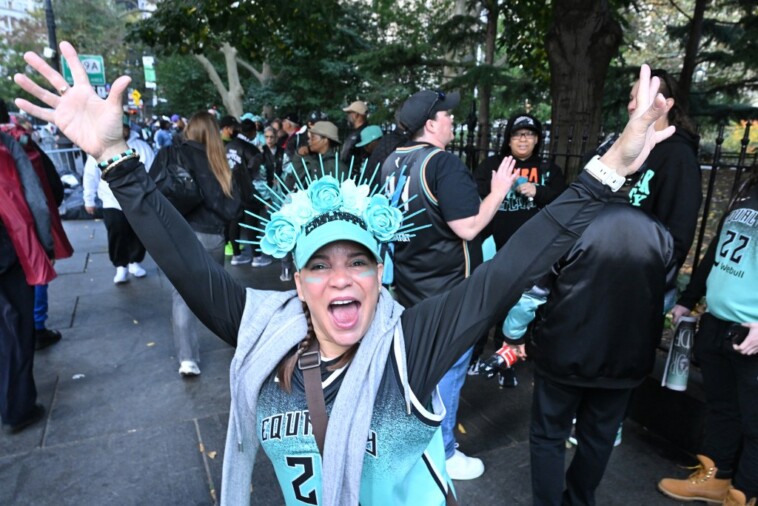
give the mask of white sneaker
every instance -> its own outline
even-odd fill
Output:
[[[196,362],[190,360],[180,362],[179,374],[185,377],[193,377],[202,374]]]
[[[128,264],[128,272],[137,278],[141,278],[145,277],[147,273],[143,267],[137,262]]]
[[[470,480],[480,477],[484,472],[485,468],[481,459],[469,457],[460,451],[456,449],[454,455],[450,458],[446,460],[446,468],[450,478],[456,480]]]
[[[122,284],[128,282],[128,271],[126,267],[117,267],[116,274],[113,280],[114,284]]]

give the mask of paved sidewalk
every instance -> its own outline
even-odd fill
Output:
[[[15,436],[0,435],[0,505],[213,505],[218,494],[229,401],[228,368],[234,350],[205,330],[201,335],[202,376],[187,380],[178,376],[170,323],[169,283],[149,258],[144,263],[148,276],[117,287],[112,284],[114,270],[108,259],[105,227],[99,220],[63,223],[76,250],[74,257],[57,263],[59,277],[50,286],[50,327],[63,331],[63,341],[36,354],[35,373],[41,403],[48,409],[44,421]],[[499,390],[496,383],[472,376],[466,383],[459,413],[461,450],[484,459],[487,470],[481,479],[457,484],[461,505],[530,505],[528,434],[531,377],[529,365],[520,366],[518,388]],[[656,492],[655,483],[661,477],[676,472],[677,463],[690,463],[689,459],[631,422],[625,423],[623,444],[615,450],[598,495],[598,505],[677,505]],[[267,267],[229,266],[228,271],[246,285],[266,289],[287,289],[295,285],[279,281],[279,262]],[[253,483],[255,505],[283,504],[270,464],[260,451]]]

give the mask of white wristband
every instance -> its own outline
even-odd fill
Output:
[[[621,176],[614,170],[610,168],[600,161],[600,157],[596,155],[590,160],[584,168],[588,173],[603,184],[610,187],[613,192],[618,191],[625,182],[625,178]]]

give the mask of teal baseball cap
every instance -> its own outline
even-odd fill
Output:
[[[364,246],[374,257],[378,263],[383,263],[379,251],[379,243],[373,234],[369,231],[361,218],[348,212],[338,211],[333,211],[321,215],[304,227],[303,231],[298,238],[294,251],[294,257],[295,265],[298,270],[303,268],[314,254],[323,247],[331,243],[339,241],[350,241]]]
[[[360,138],[360,142],[356,144],[356,147],[362,147],[367,145],[383,136],[383,134],[380,127],[375,125],[370,125],[365,128],[361,131]]]

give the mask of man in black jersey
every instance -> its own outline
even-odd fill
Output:
[[[394,263],[395,293],[398,301],[406,307],[410,307],[425,299],[448,290],[467,277],[482,261],[481,242],[476,236],[489,223],[513,183],[513,159],[508,156],[492,175],[491,192],[484,200],[480,200],[474,179],[463,163],[445,148],[453,139],[453,116],[451,112],[461,101],[458,93],[445,94],[437,91],[423,90],[409,97],[396,115],[402,129],[412,133],[412,142],[399,148],[382,165],[382,180],[389,178],[388,191],[390,198],[394,195],[404,204],[401,209],[410,213],[425,209],[413,219],[417,225],[432,225],[417,232],[412,241],[395,242]],[[439,384],[440,392],[447,413],[442,423],[448,473],[454,479],[475,479],[485,471],[481,460],[468,457],[455,448],[454,428],[459,395],[464,381],[471,350],[468,350],[448,372]]]

